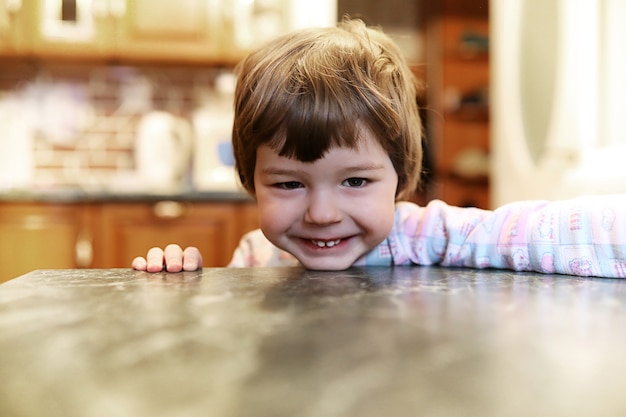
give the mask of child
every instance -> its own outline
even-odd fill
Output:
[[[237,169],[243,186],[257,201],[260,229],[244,236],[230,263],[231,267],[301,265],[309,269],[340,270],[356,265],[437,265],[508,269],[589,276],[626,277],[626,195],[588,197],[559,202],[531,201],[509,204],[494,211],[453,207],[436,200],[424,207],[408,202],[398,202],[417,188],[421,166],[421,127],[416,101],[416,83],[397,46],[384,33],[367,27],[359,20],[346,20],[336,28],[302,30],[279,38],[248,56],[240,66],[236,90],[233,141]],[[203,265],[199,250],[170,245],[164,250],[152,247],[146,258],[136,258],[132,265],[134,269],[152,271],[195,270]]]

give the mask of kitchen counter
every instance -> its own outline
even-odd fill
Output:
[[[182,189],[175,192],[145,192],[141,191],[89,190],[71,187],[65,188],[60,188],[25,190],[5,190],[0,193],[0,202],[30,202],[53,203],[87,203],[110,202],[156,202],[165,200],[172,201],[206,202],[217,201],[252,201],[251,197],[243,191],[203,191],[192,189]]]
[[[619,280],[490,271],[417,267],[352,269],[341,272],[313,272],[297,268],[213,269],[175,274],[150,274],[128,270],[39,270],[0,285],[0,416],[117,416],[221,416],[321,417],[466,416],[618,416],[626,413],[623,383],[626,373],[626,281]]]

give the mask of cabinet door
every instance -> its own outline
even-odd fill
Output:
[[[112,36],[108,4],[105,0],[90,0],[86,1],[72,0],[40,0],[29,2],[24,2],[25,12],[30,16],[32,52],[35,56],[45,58],[100,59],[109,57],[114,46]]]
[[[0,282],[13,278],[36,269],[74,268],[91,266],[92,256],[91,235],[91,209],[82,205],[62,204],[5,203],[0,205],[0,275]]]
[[[25,52],[26,46],[25,44],[28,31],[28,18],[27,13],[22,6],[21,0],[0,0],[0,56],[11,56]]]
[[[214,60],[219,57],[221,25],[221,2],[209,2],[205,0],[181,0],[177,1],[159,0],[115,0],[111,12],[115,20],[114,27],[116,42],[116,55],[120,58],[128,60],[142,59],[173,60],[177,62]]]
[[[489,208],[489,171],[490,133],[488,100],[489,72],[489,54],[488,45],[489,25],[487,0],[442,0],[441,2],[427,2],[428,20],[427,46],[429,59],[428,72],[429,97],[428,130],[434,168],[434,197],[440,198],[453,205],[474,206]]]
[[[434,181],[433,187],[437,197],[449,204],[454,206],[465,207],[476,207],[483,208],[490,207],[488,183],[480,179],[474,180],[470,180],[459,177],[447,177],[442,180],[438,180]]]
[[[155,203],[117,203],[106,204],[102,207],[98,248],[100,266],[108,268],[130,268],[133,257],[146,255],[148,249],[154,246],[163,247],[170,243],[178,243],[181,247],[196,246],[201,250],[205,267],[224,266],[229,262],[242,234],[256,227],[255,208],[249,203],[188,203],[172,201],[162,201]]]

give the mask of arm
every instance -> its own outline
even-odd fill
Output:
[[[163,249],[156,247],[151,248],[148,252],[145,258],[141,257],[136,257],[132,262],[132,268],[136,270],[151,272],[159,272],[165,270],[168,272],[193,271],[202,268],[202,256],[197,248],[193,247],[188,247],[183,251],[179,245],[174,244],[170,244]]]
[[[228,267],[259,267],[282,266],[296,266],[300,265],[296,258],[290,254],[277,248],[265,237],[259,228],[245,234],[240,241],[238,246],[235,251]]]
[[[494,211],[449,206],[440,201],[433,201],[425,207],[402,203],[398,205],[396,223],[389,243],[394,257],[394,264],[440,264],[444,266],[463,266],[479,268],[494,268],[585,276],[626,277],[626,195],[586,196],[557,202],[529,201],[508,204]]]

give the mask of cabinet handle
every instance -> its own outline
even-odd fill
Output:
[[[180,202],[166,200],[157,202],[153,207],[153,212],[156,217],[160,219],[176,219],[184,216],[187,210],[186,205]]]
[[[87,268],[91,266],[93,261],[93,248],[91,240],[89,236],[85,234],[81,234],[78,238],[75,247],[75,258],[76,264],[78,268]]]

